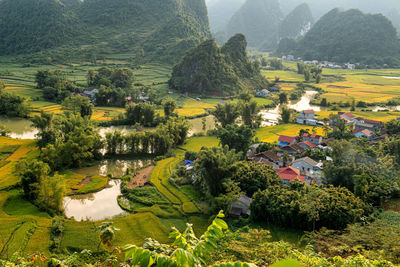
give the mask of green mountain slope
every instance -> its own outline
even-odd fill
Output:
[[[247,39],[250,47],[257,48],[261,50],[271,50],[277,46],[279,38],[279,26],[283,16],[279,4],[279,0],[247,0],[243,5],[233,16],[228,24],[226,31],[229,37],[237,33],[243,33]]]
[[[84,27],[75,14],[67,8],[64,4],[57,0],[4,0],[0,2],[0,50],[2,55],[6,54],[21,53],[29,53],[57,46],[76,37],[84,32]]]
[[[248,60],[246,52],[247,42],[245,36],[241,34],[236,34],[224,45],[220,49],[214,39],[205,41],[198,46],[187,53],[180,63],[175,66],[169,83],[171,87],[182,92],[189,92],[207,95],[211,94],[220,96],[225,95],[233,95],[245,89],[256,89],[267,88],[268,84],[264,77],[260,74],[259,68]]]
[[[388,19],[382,15],[365,14],[358,10],[341,11],[338,9],[334,9],[321,18],[305,36],[298,42],[294,51],[285,51],[288,52],[294,52],[296,56],[300,56],[308,60],[312,59],[327,60],[338,62],[359,62],[367,64],[387,65],[396,66],[399,64],[400,52],[400,42],[397,36],[396,30]]]
[[[0,17],[3,24],[8,22],[12,25],[6,29],[1,26],[0,33],[0,47],[4,47],[4,54],[25,53],[54,47],[61,48],[51,52],[68,53],[78,49],[80,54],[129,53],[134,53],[148,60],[175,62],[189,49],[210,37],[207,10],[204,0],[86,0],[82,2],[73,0],[25,0],[2,0],[0,11]],[[32,39],[36,39],[42,42],[51,42],[50,45],[43,46],[31,41],[26,34],[22,34],[20,28],[26,29],[32,32]],[[31,16],[31,6],[41,5],[37,15]],[[59,25],[54,31],[48,31],[47,25]],[[15,42],[24,44],[15,49]],[[10,36],[14,36],[15,41],[10,40]],[[29,6],[21,10],[20,6]],[[44,25],[38,28],[37,25]],[[45,16],[41,14],[50,14]]]
[[[311,12],[310,8],[307,3],[303,3],[290,12],[282,22],[280,26],[280,38],[287,38],[298,39],[302,37],[310,30],[312,25],[314,22],[313,16]]]

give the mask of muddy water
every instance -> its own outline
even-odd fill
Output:
[[[299,112],[304,111],[302,110],[307,110],[311,109],[317,112],[320,111],[321,111],[321,107],[317,106],[314,106],[310,104],[311,100],[319,93],[316,91],[306,91],[304,95],[302,97],[298,102],[293,104],[289,104],[289,107]]]
[[[108,187],[96,193],[67,197],[64,198],[64,210],[65,216],[69,218],[74,217],[78,221],[86,220],[86,219],[94,221],[98,220],[102,220],[123,214],[124,212],[119,206],[117,201],[117,197],[121,194],[120,187],[121,180],[111,180]]]
[[[321,107],[311,105],[310,103],[313,98],[319,92],[315,91],[306,91],[305,93],[300,100],[296,103],[289,103],[289,108],[293,109],[299,112],[304,110],[311,109],[315,111],[321,111]],[[278,123],[280,116],[280,105],[278,105],[278,106],[271,110],[262,110],[260,113],[263,119],[262,126],[263,127],[274,125]]]
[[[37,129],[32,127],[32,124],[30,120],[17,118],[10,118],[0,117],[0,124],[4,125],[7,128],[11,131],[10,136],[10,137],[14,138],[25,139],[36,139],[35,135],[38,133]]]

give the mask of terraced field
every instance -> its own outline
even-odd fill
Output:
[[[36,149],[34,140],[25,140],[13,139],[5,137],[0,137],[0,190],[14,185],[20,181],[18,177],[14,174],[15,168],[17,161],[28,156],[28,154],[33,153]]]

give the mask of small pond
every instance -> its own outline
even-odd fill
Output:
[[[7,128],[11,131],[10,137],[14,138],[25,139],[36,139],[35,135],[39,132],[38,131],[37,129],[32,127],[32,124],[30,120],[18,118],[12,118],[0,117],[0,124],[4,125]]]
[[[145,159],[141,158],[135,158],[131,159],[109,159],[103,160],[90,167],[79,168],[74,170],[75,173],[81,174],[87,176],[107,176],[107,174],[111,173],[113,177],[120,178],[126,174],[127,169],[136,169],[141,168],[148,165],[152,163],[152,159],[150,158]]]
[[[125,213],[118,204],[117,197],[121,194],[120,187],[121,180],[110,180],[108,187],[96,193],[66,197],[64,199],[64,211],[65,215],[69,218],[74,217],[78,221],[86,220],[86,219],[94,221],[107,219]]]

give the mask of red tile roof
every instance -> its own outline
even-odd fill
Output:
[[[295,141],[297,139],[294,137],[292,137],[281,135],[278,140],[280,142],[287,143],[291,143]]]
[[[315,112],[315,111],[311,109],[309,110],[304,110],[303,112],[306,114],[314,114]]]
[[[305,137],[316,138],[321,138],[321,136],[319,135],[305,133],[301,136]]]
[[[308,141],[305,141],[298,144],[305,144],[310,147],[315,148],[316,146],[316,145]]]
[[[374,124],[378,124],[379,125],[383,123],[380,121],[365,119],[364,120],[365,123]]]
[[[296,179],[300,181],[305,182],[305,177],[300,175],[300,171],[292,167],[284,167],[286,168],[281,168],[277,170],[276,171],[280,177],[281,179],[286,180],[293,181]]]
[[[354,119],[355,117],[355,115],[351,114],[353,113],[347,112],[340,115],[343,115],[351,119]]]

